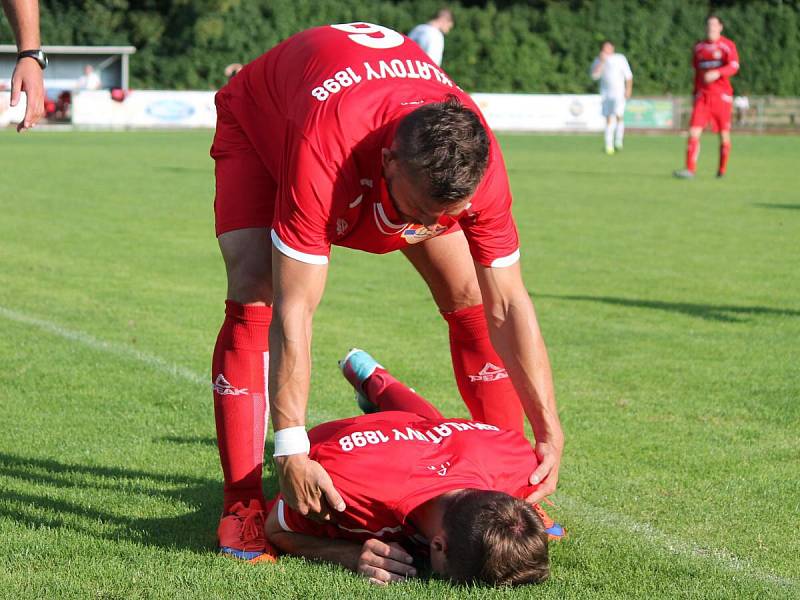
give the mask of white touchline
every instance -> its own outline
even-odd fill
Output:
[[[637,522],[626,516],[593,506],[582,500],[574,499],[557,492],[556,504],[591,522],[616,530],[624,529],[626,533],[633,534],[645,540],[654,546],[662,548],[672,554],[695,560],[704,560],[712,562],[725,569],[755,578],[767,583],[790,587],[798,585],[797,581],[779,576],[754,566],[750,560],[740,558],[726,550],[702,546],[685,539],[674,538],[662,532],[649,524]]]
[[[98,350],[143,363],[157,371],[170,375],[207,388],[211,387],[210,377],[203,375],[154,355],[139,350],[126,345],[99,339],[85,332],[66,328],[56,323],[0,306],[0,318],[26,325],[32,326],[57,336],[83,345],[93,349]],[[307,415],[315,421],[321,422],[338,418],[330,412],[309,406]]]

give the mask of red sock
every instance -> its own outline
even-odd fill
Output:
[[[263,502],[262,471],[267,401],[266,375],[268,370],[268,332],[272,314],[272,307],[245,305],[227,300],[224,322],[217,339],[212,362],[212,379],[214,391],[214,405],[219,453],[224,475],[224,511],[236,502],[257,499]]]
[[[730,141],[726,142],[721,142],[720,146],[719,165],[718,174],[725,174],[726,170],[731,147],[731,142]]]
[[[378,368],[366,382],[364,389],[369,400],[382,411],[402,411],[415,413],[426,418],[436,419],[444,417],[433,405],[394,377],[384,369]]]
[[[694,138],[690,136],[687,143],[686,164],[686,169],[695,174],[700,148],[700,142],[699,138]]]
[[[523,431],[523,413],[521,404],[503,364],[492,346],[482,304],[475,306],[443,314],[449,325],[451,353],[454,371],[459,391],[473,418],[502,428]]]

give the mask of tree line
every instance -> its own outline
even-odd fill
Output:
[[[574,93],[595,90],[587,70],[602,40],[608,38],[627,56],[634,72],[636,95],[688,94],[691,90],[690,52],[694,41],[703,37],[705,16],[712,10],[723,18],[726,34],[738,44],[742,68],[734,83],[738,94],[800,96],[800,0],[734,0],[711,2],[680,0],[497,0],[493,2],[463,0],[449,3],[457,24],[446,40],[443,68],[467,91]],[[297,31],[322,24],[361,21],[373,22],[406,32],[418,23],[427,21],[443,2],[429,0],[40,0],[42,38],[45,45],[135,45],[138,50],[131,60],[132,86],[141,89],[213,89],[224,83],[224,67],[231,62],[248,62]],[[10,43],[14,40],[5,19],[0,22],[0,42]]]

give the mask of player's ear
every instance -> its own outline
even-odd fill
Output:
[[[390,178],[395,176],[398,170],[399,166],[397,155],[389,148],[382,148],[381,152],[382,154],[382,165],[385,175]]]
[[[443,555],[446,554],[447,548],[447,542],[446,538],[444,534],[439,534],[434,536],[430,543],[432,549],[439,553]]]

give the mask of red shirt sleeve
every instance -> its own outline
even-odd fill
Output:
[[[276,248],[284,254],[299,261],[314,264],[327,264],[331,242],[328,230],[328,225],[332,209],[335,178],[335,169],[325,161],[304,136],[295,130],[287,133],[286,158],[281,171],[272,235],[272,241]]]
[[[287,505],[281,494],[278,498],[276,507],[278,520],[280,526],[285,531],[313,536],[333,539],[339,537],[337,528],[333,525],[320,523],[304,517]]]
[[[719,68],[720,74],[725,77],[730,77],[736,74],[739,69],[739,62],[738,51],[734,42],[730,40],[725,40],[730,48],[726,57],[726,64]]]
[[[508,178],[502,156],[496,140],[492,135],[492,148],[489,167],[473,199],[472,206],[467,215],[459,221],[467,239],[474,260],[487,267],[500,267],[512,265],[519,259],[519,237],[511,211],[512,200]]]

